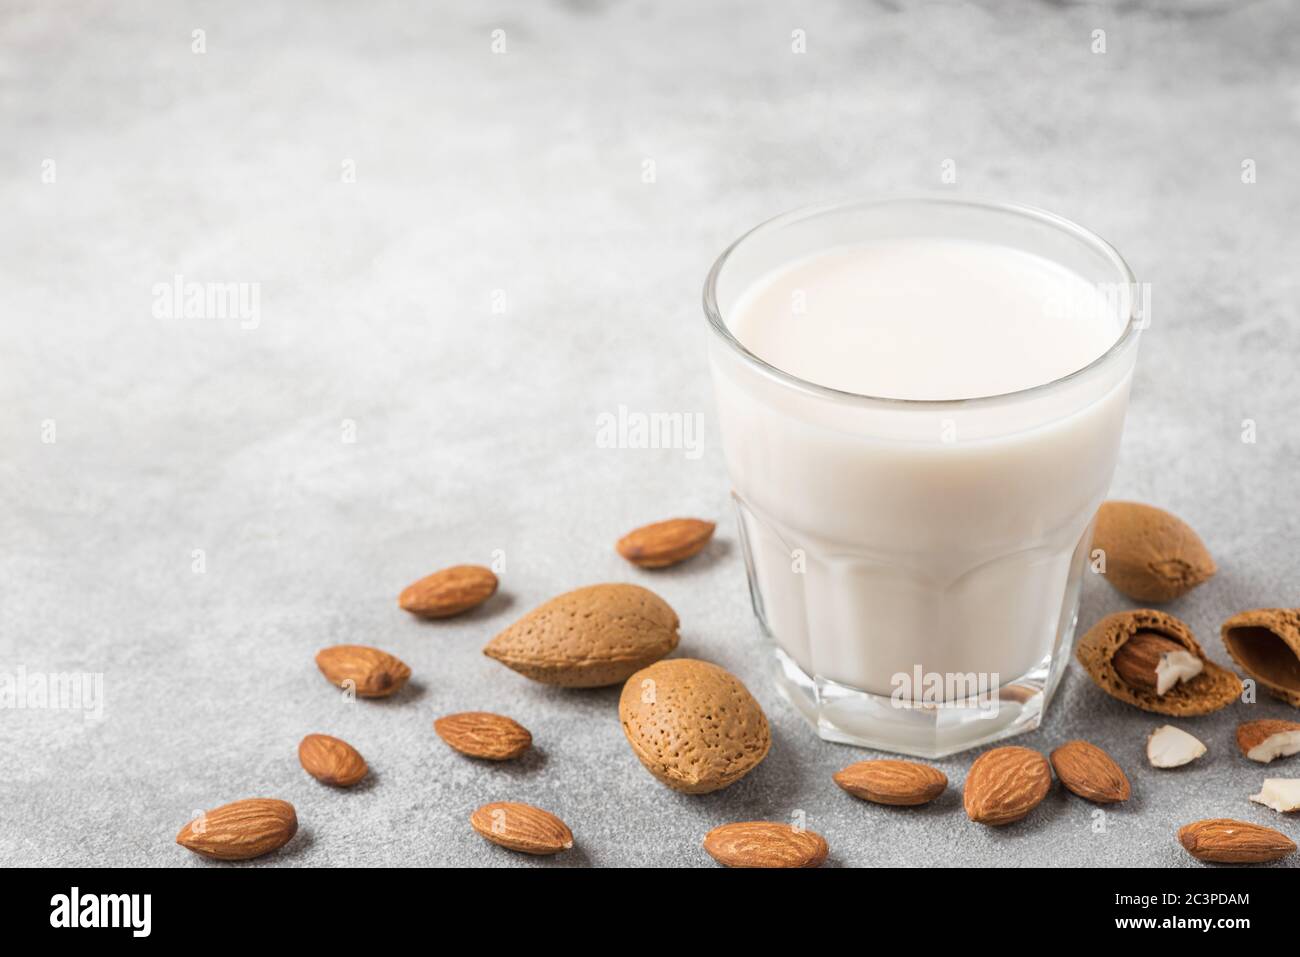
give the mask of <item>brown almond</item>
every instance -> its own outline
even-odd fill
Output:
[[[619,714],[624,733],[636,757],[655,778],[674,790],[699,795],[725,788],[750,772],[766,757],[771,745],[770,728],[761,707],[737,677],[712,663],[691,659],[666,659],[633,674],[624,685],[619,703]]]
[[[1051,771],[1047,760],[1037,751],[1025,747],[1010,746],[993,749],[979,756],[969,770],[964,787],[963,804],[971,821],[992,826],[1003,826],[1023,819],[1047,796],[1051,786]]]
[[[598,584],[565,593],[536,608],[497,635],[484,649],[484,653],[527,677],[543,683],[571,687],[594,687],[622,683],[634,672],[665,656],[677,646],[679,619],[671,607],[652,591],[632,584]]]
[[[407,586],[399,595],[399,605],[403,609],[422,618],[439,619],[454,616],[480,605],[497,591],[498,577],[488,568],[476,565],[457,565],[435,572]]]
[[[532,737],[529,731],[517,722],[507,717],[487,712],[463,712],[439,718],[434,723],[435,731],[442,740],[455,750],[472,757],[498,761],[513,759],[523,754],[531,746]]]
[[[1127,801],[1130,796],[1130,784],[1122,768],[1102,749],[1084,740],[1072,740],[1055,749],[1050,756],[1051,765],[1064,786],[1073,793],[1095,803],[1111,803]]]
[[[337,645],[321,650],[316,657],[316,664],[330,682],[342,688],[354,688],[356,696],[368,698],[389,696],[401,689],[410,677],[410,668],[397,658],[376,648],[359,645]]]
[[[323,783],[338,787],[350,787],[364,778],[368,771],[367,763],[356,749],[343,740],[325,734],[309,734],[301,740],[298,751],[301,765],[310,775]]]
[[[913,806],[927,803],[940,795],[947,787],[947,777],[939,770],[926,765],[902,760],[881,759],[857,762],[835,773],[833,777],[836,784],[855,797],[881,804],[900,806]]]
[[[714,533],[716,523],[690,518],[677,518],[644,526],[629,533],[619,540],[616,546],[620,555],[639,567],[653,569],[671,566],[694,556],[704,549]]]
[[[1177,717],[1185,717],[1211,713],[1231,704],[1242,692],[1241,681],[1236,675],[1209,660],[1186,624],[1173,616],[1154,609],[1137,609],[1109,615],[1097,622],[1080,640],[1076,649],[1076,657],[1096,684],[1114,698],[1147,711]],[[1202,661],[1202,671],[1188,680],[1178,682],[1161,695],[1153,688],[1141,688],[1127,682],[1118,671],[1114,659],[1123,646],[1141,633],[1150,633],[1170,641]]]
[[[1194,656],[1182,645],[1154,632],[1139,631],[1117,649],[1112,659],[1115,670],[1126,683],[1137,689],[1161,695],[1169,688],[1161,689],[1162,668],[1167,670],[1166,680],[1171,688],[1181,680],[1180,672],[1189,680],[1198,669],[1203,670],[1203,662]],[[1188,665],[1186,669],[1179,667],[1180,660]]]
[[[1201,539],[1187,524],[1167,511],[1140,503],[1121,501],[1107,501],[1098,509],[1091,548],[1104,552],[1105,569],[1104,576],[1117,590],[1136,601],[1152,603],[1164,603],[1179,597],[1210,578],[1216,571],[1215,564]]]
[[[177,835],[176,842],[194,852],[209,858],[221,860],[245,860],[265,855],[285,845],[297,831],[297,818],[293,805],[281,799],[253,798],[232,802],[207,812],[186,824]]]
[[[1262,685],[1274,696],[1296,707],[1300,707],[1300,609],[1265,608],[1246,611],[1232,617],[1222,625],[1221,632],[1223,642],[1230,655],[1243,671]]]
[[[1274,759],[1300,753],[1300,723],[1276,719],[1260,719],[1240,724],[1236,733],[1237,743],[1243,755],[1252,760],[1268,764]]]
[[[828,855],[828,845],[824,838],[814,832],[778,822],[754,821],[725,824],[710,830],[703,840],[704,850],[719,863],[731,868],[812,868],[820,866]]]
[[[1178,840],[1193,857],[1203,861],[1223,863],[1259,863],[1279,860],[1294,852],[1298,848],[1290,838],[1276,830],[1251,823],[1222,818],[1197,821],[1182,827],[1178,833]]]
[[[487,840],[511,850],[534,855],[550,855],[574,847],[573,833],[557,816],[528,804],[509,802],[493,802],[478,808],[470,817],[471,827]]]

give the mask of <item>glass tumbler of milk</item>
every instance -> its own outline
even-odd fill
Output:
[[[1133,274],[1118,253],[1100,238],[1068,220],[1030,207],[942,198],[907,198],[853,203],[794,211],[754,228],[723,253],[707,279],[703,301],[710,328],[710,362],[754,611],[782,693],[826,739],[928,757],[950,754],[1037,727],[1070,656],[1094,513],[1107,493],[1117,456],[1144,309]]]

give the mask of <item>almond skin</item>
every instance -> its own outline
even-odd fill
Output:
[[[280,848],[294,836],[298,827],[295,808],[286,801],[266,798],[253,798],[233,802],[207,812],[200,818],[186,824],[177,835],[175,842],[202,856],[219,860],[246,860],[264,855]]]
[[[1130,796],[1130,784],[1123,770],[1104,750],[1086,741],[1072,740],[1055,749],[1050,756],[1052,766],[1064,786],[1073,793],[1088,800],[1101,804],[1127,801]]]
[[[1037,751],[1022,747],[1011,746],[997,748],[983,754],[973,763],[965,781],[963,801],[966,812],[972,821],[992,826],[1002,826],[1023,819],[1047,796],[1051,786],[1051,771],[1047,760]]]
[[[478,808],[470,817],[471,826],[482,836],[491,842],[515,851],[536,855],[550,855],[573,847],[574,841],[571,831],[559,818],[548,812],[527,804],[510,802],[494,802]]]
[[[512,759],[521,755],[531,747],[532,737],[529,731],[521,725],[508,717],[486,712],[466,712],[449,715],[438,719],[434,722],[435,731],[442,740],[455,750],[470,757],[499,761]]]
[[[703,844],[705,851],[719,863],[731,868],[816,868],[824,862],[828,853],[828,845],[824,838],[810,830],[797,830],[790,825],[778,822],[757,821],[726,824],[713,829],[706,835]]]
[[[884,759],[857,762],[834,774],[834,781],[839,787],[858,798],[885,805],[914,806],[927,803],[940,795],[947,787],[947,777],[940,771],[927,765],[901,760]]]
[[[1269,763],[1274,759],[1296,753],[1300,750],[1300,723],[1276,719],[1262,719],[1239,724],[1236,734],[1238,746],[1244,756],[1261,763]],[[1274,746],[1257,751],[1262,745],[1274,738],[1278,738]]]
[[[1216,566],[1200,537],[1182,520],[1159,508],[1135,502],[1107,501],[1098,509],[1091,548],[1105,552],[1105,579],[1120,592],[1139,602],[1165,603],[1183,595],[1215,574]]]
[[[714,533],[715,523],[689,518],[677,518],[647,525],[630,532],[617,542],[616,548],[620,555],[637,566],[649,569],[668,567],[690,558],[702,551]]]
[[[1166,656],[1173,657],[1176,662],[1178,655],[1187,656],[1191,654],[1186,647],[1155,632],[1139,631],[1117,649],[1112,659],[1115,670],[1126,683],[1135,688],[1159,695],[1163,693],[1159,688],[1160,666]],[[1193,662],[1199,662],[1203,670],[1203,662],[1193,656]]]
[[[543,683],[568,687],[596,687],[622,683],[634,672],[665,656],[678,645],[678,616],[664,600],[650,590],[631,584],[598,584],[565,593],[536,608],[497,635],[484,649],[484,653],[526,677]]]
[[[350,787],[364,778],[368,771],[367,763],[356,749],[343,740],[325,734],[309,734],[300,741],[298,752],[301,765],[310,775],[323,783],[337,787]]]
[[[497,591],[498,577],[488,568],[476,565],[458,565],[435,572],[409,585],[400,593],[399,604],[401,608],[419,617],[430,619],[440,619],[460,614],[481,604]]]
[[[357,696],[365,698],[384,697],[394,694],[405,685],[411,674],[410,668],[399,659],[376,648],[359,645],[337,645],[321,650],[316,657],[316,663],[326,678],[337,686],[346,688],[348,682],[352,682]]]
[[[1192,856],[1202,861],[1224,863],[1259,863],[1279,860],[1294,852],[1298,848],[1290,838],[1276,830],[1251,823],[1227,819],[1206,819],[1183,826],[1178,833],[1178,840]]]

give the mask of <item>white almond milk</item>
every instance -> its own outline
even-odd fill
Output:
[[[1098,366],[1048,389],[974,403],[902,403],[838,396],[793,384],[716,340],[711,351],[725,452],[738,503],[755,604],[768,633],[809,678],[889,697],[900,673],[990,673],[1003,685],[1041,669],[1073,622],[1090,522],[1110,483],[1122,427],[1132,362]],[[862,396],[911,400],[946,400],[998,396],[1061,379],[1101,357],[1123,332],[1127,306],[1102,296],[1095,284],[1057,263],[1016,248],[973,240],[913,237],[836,247],[784,264],[718,299],[722,317],[736,339],[763,362],[807,382]]]
[[[1062,266],[1026,252],[980,242],[938,239],[900,239],[822,253],[782,268],[752,286],[734,307],[728,323],[741,344],[768,363],[807,381],[857,394],[902,399],[958,399],[998,395],[1053,381],[1089,364],[1108,349],[1121,331],[1117,324],[1099,321],[1107,306],[1093,284]]]

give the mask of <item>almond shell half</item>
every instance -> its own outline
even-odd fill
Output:
[[[1300,609],[1272,609],[1249,610],[1234,616],[1222,625],[1221,632],[1223,642],[1227,651],[1244,672],[1266,688],[1271,694],[1295,707],[1300,707]]]

